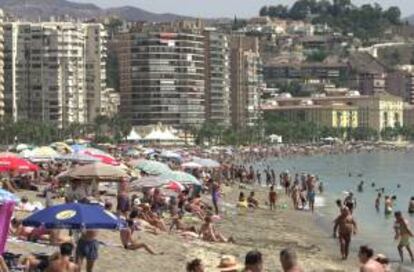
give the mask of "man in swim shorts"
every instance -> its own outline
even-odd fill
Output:
[[[395,231],[395,240],[399,240],[398,249],[401,261],[403,263],[404,259],[403,249],[406,248],[411,258],[411,261],[414,262],[414,258],[413,253],[410,246],[410,240],[413,236],[413,234],[408,224],[408,221],[403,217],[401,212],[399,211],[398,211],[394,213],[395,219],[394,229]]]

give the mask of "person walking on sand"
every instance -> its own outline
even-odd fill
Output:
[[[352,234],[356,235],[357,225],[350,212],[348,208],[344,207],[341,211],[341,213],[334,221],[333,237],[335,238],[338,236],[339,241],[340,245],[341,256],[343,260],[347,260],[349,253],[349,248],[351,240]]]
[[[298,264],[296,252],[292,249],[290,249],[286,248],[288,249],[283,249],[280,253],[280,261],[282,268],[284,272],[304,272],[304,271]]]
[[[358,253],[358,257],[361,264],[360,271],[361,272],[385,272],[383,265],[382,264],[373,259],[374,253],[373,249],[365,245],[366,246],[361,246]]]
[[[211,191],[212,197],[212,201],[214,208],[215,214],[217,215],[219,214],[219,210],[218,203],[220,196],[220,186],[217,182],[213,182]]]
[[[274,187],[273,184],[270,188],[269,195],[269,202],[270,210],[272,210],[276,209],[277,194],[275,190],[274,191]]]
[[[410,246],[410,240],[413,236],[413,234],[408,224],[408,221],[403,217],[401,212],[399,211],[398,211],[394,213],[395,218],[395,222],[394,226],[395,234],[395,240],[399,240],[398,249],[399,254],[400,256],[401,262],[404,262],[404,256],[403,249],[406,248],[411,258],[411,261],[414,262],[414,258],[412,250]]]
[[[98,258],[99,243],[96,238],[98,234],[98,230],[94,230],[86,230],[82,235],[77,244],[76,253],[76,262],[80,269],[82,269],[83,260],[86,259],[86,272],[92,272],[96,261]]]

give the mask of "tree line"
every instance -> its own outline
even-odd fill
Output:
[[[125,139],[132,127],[130,123],[125,119],[118,115],[115,116],[110,118],[105,116],[98,116],[93,123],[86,124],[72,123],[64,128],[59,128],[55,123],[39,120],[19,120],[15,122],[12,119],[6,118],[0,122],[0,144],[5,145],[9,145],[19,143],[24,143],[36,145],[46,145],[58,141],[62,141],[66,139],[73,139],[86,138],[91,135],[93,135],[93,142],[100,142],[119,143]]]
[[[327,0],[298,0],[290,7],[284,5],[264,6],[260,9],[259,16],[267,16],[284,19],[299,20],[303,20],[307,19],[316,24],[327,24],[335,31],[345,33],[352,33],[362,40],[368,40],[374,38],[380,38],[388,27],[401,24],[401,12],[399,8],[394,6],[384,9],[378,4],[364,4],[359,7],[355,5],[349,0],[335,0],[331,1]]]

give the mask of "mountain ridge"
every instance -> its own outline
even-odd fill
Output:
[[[139,21],[166,22],[181,19],[188,19],[192,17],[168,13],[153,13],[137,7],[131,6],[126,6],[103,9],[92,3],[79,3],[66,0],[0,0],[0,7],[7,13],[20,19],[33,21],[34,20],[47,20],[52,17],[58,17],[69,16],[78,19],[90,19],[108,16],[115,16],[130,21]]]

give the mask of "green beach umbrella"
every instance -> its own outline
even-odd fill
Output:
[[[197,178],[190,174],[185,172],[179,171],[170,171],[161,175],[161,177],[171,181],[175,181],[180,183],[183,184],[188,184],[201,185],[201,184],[197,179]]]
[[[143,161],[139,161],[136,165],[135,168],[146,173],[150,175],[160,175],[171,171],[171,169],[165,164],[157,161],[145,160],[141,160]]]

